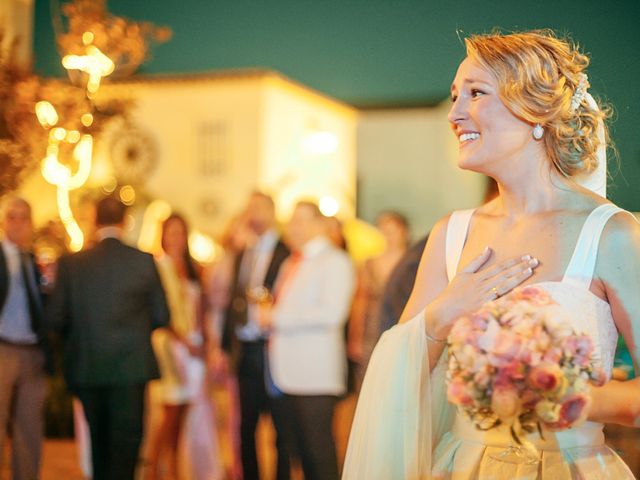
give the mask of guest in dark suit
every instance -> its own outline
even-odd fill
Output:
[[[290,473],[289,450],[285,427],[286,414],[282,398],[270,398],[265,385],[265,365],[267,333],[260,327],[258,319],[258,304],[267,292],[271,291],[282,262],[289,254],[289,250],[280,239],[275,227],[275,205],[270,196],[260,192],[254,192],[249,199],[246,212],[249,226],[256,238],[236,258],[234,277],[231,286],[231,297],[225,320],[222,347],[231,354],[238,377],[241,418],[241,455],[244,480],[256,480],[260,479],[256,450],[255,435],[260,413],[270,412],[276,430],[277,464],[277,479],[288,479]]]
[[[42,298],[40,294],[40,276],[34,262],[32,254],[28,252],[33,233],[30,206],[24,199],[9,196],[3,205],[2,224],[5,235],[0,247],[0,470],[2,470],[3,450],[7,426],[11,423],[12,439],[12,479],[17,480],[38,479],[43,429],[43,406],[46,393],[45,356],[42,329]]]
[[[406,251],[404,255],[392,271],[387,281],[383,291],[379,314],[380,335],[395,325],[398,321],[402,313],[411,293],[419,265],[426,243],[428,237],[426,235]]]
[[[94,480],[133,480],[142,435],[144,390],[148,380],[159,377],[156,361],[151,347],[150,336],[153,329],[168,325],[169,313],[165,297],[153,257],[120,242],[125,208],[118,200],[108,197],[97,203],[97,244],[93,248],[61,259],[58,266],[58,276],[48,311],[48,329],[61,335],[64,345],[64,362],[65,376],[69,389],[81,400],[90,429]]]

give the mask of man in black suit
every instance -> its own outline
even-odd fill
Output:
[[[255,437],[258,420],[262,412],[270,412],[276,430],[277,464],[277,479],[288,479],[290,473],[289,448],[285,427],[286,413],[282,398],[272,398],[268,394],[265,382],[265,367],[267,334],[258,324],[258,302],[271,291],[282,262],[289,254],[289,250],[281,241],[275,227],[275,206],[272,198],[262,192],[254,192],[249,199],[246,212],[250,228],[257,238],[241,252],[236,261],[230,303],[226,316],[222,346],[232,357],[239,383],[241,420],[241,458],[245,480],[256,480],[260,478],[257,458]]]
[[[398,321],[404,309],[413,288],[418,268],[428,237],[429,236],[425,236],[408,249],[391,273],[384,288],[379,313],[379,318],[381,330],[380,335],[395,325]]]
[[[49,307],[47,321],[48,329],[61,335],[64,346],[64,370],[69,389],[81,400],[89,426],[91,439],[94,480],[133,480],[143,428],[143,401],[146,382],[158,376],[158,369],[149,338],[153,329],[168,326],[169,311],[153,257],[120,242],[125,208],[117,199],[109,197],[98,202],[96,216],[98,242],[93,248],[61,259],[58,266],[58,276]]]
[[[0,250],[0,471],[2,467],[4,440],[8,423],[12,428],[12,476],[13,480],[38,478],[43,430],[43,406],[46,393],[45,356],[42,329],[42,298],[40,294],[40,275],[28,250],[32,239],[31,207],[26,201],[18,197],[9,197],[4,202],[2,216],[4,235]]]

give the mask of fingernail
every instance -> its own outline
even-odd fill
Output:
[[[539,263],[538,259],[534,258],[533,257],[530,261],[529,259],[529,265],[533,267],[537,266]]]
[[[483,249],[483,254],[487,253],[490,249],[490,247],[489,246],[485,246],[484,251]]]
[[[527,268],[524,272],[525,275],[529,275],[532,274],[532,268]]]
[[[531,259],[531,256],[529,255],[525,255],[520,258],[524,261],[527,261]]]

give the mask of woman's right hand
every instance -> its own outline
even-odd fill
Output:
[[[539,264],[538,260],[529,255],[525,255],[504,261],[486,270],[479,271],[489,260],[494,252],[487,246],[484,251],[461,270],[448,285],[446,289],[428,305],[425,311],[427,333],[430,337],[445,340],[455,320],[463,315],[476,310],[486,303],[504,295],[528,279]]]

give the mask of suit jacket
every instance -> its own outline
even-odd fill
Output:
[[[278,297],[273,310],[273,322],[269,348],[269,363],[274,383],[282,392],[293,395],[342,395],[346,389],[346,360],[344,336],[344,327],[351,304],[355,283],[355,271],[351,260],[344,251],[336,248],[325,237],[317,237],[304,246],[299,266],[291,273],[291,266],[283,265],[282,278],[278,279],[276,289]]]
[[[222,336],[222,348],[230,355],[233,368],[238,369],[238,362],[242,354],[242,342],[239,341],[236,332],[236,327],[247,324],[247,301],[244,286],[240,284],[239,280],[240,274],[240,267],[246,251],[242,251],[235,259],[234,270],[231,286],[231,294],[229,298],[229,305],[225,314]],[[285,244],[279,239],[274,249],[263,283],[271,292],[282,263],[289,255],[289,250]]]
[[[379,313],[379,321],[381,330],[378,335],[391,328],[398,322],[412,291],[420,261],[424,251],[428,236],[422,238],[411,247],[404,255],[391,273],[384,288]]]
[[[233,356],[238,356],[240,346],[235,333],[237,326],[245,325],[247,321],[247,307],[246,296],[244,286],[239,284],[240,267],[245,253],[243,250],[237,257],[235,261],[233,279],[232,279],[229,305],[226,312],[223,330],[222,348]],[[278,240],[274,249],[270,263],[267,269],[263,283],[265,287],[271,291],[276,279],[281,266],[285,259],[289,256],[290,252],[286,245],[282,241]]]
[[[7,262],[3,248],[0,247],[0,310],[3,309],[7,298],[9,287],[9,274]],[[29,308],[31,316],[31,326],[33,331],[37,336],[40,343],[44,343],[43,326],[43,308],[38,308],[30,303]],[[40,286],[42,282],[42,277],[36,265],[32,254],[30,254],[30,266],[37,285]],[[41,291],[35,292],[39,297],[41,307],[44,305],[45,297]]]
[[[57,279],[53,294],[48,306],[46,320],[47,330],[61,335],[64,346],[64,365],[65,377],[70,389],[138,384],[159,376],[156,360],[152,350],[150,337],[153,329],[167,326],[169,321],[169,311],[155,263],[151,255],[125,245],[115,238],[107,238],[89,250],[61,258],[59,262]]]

